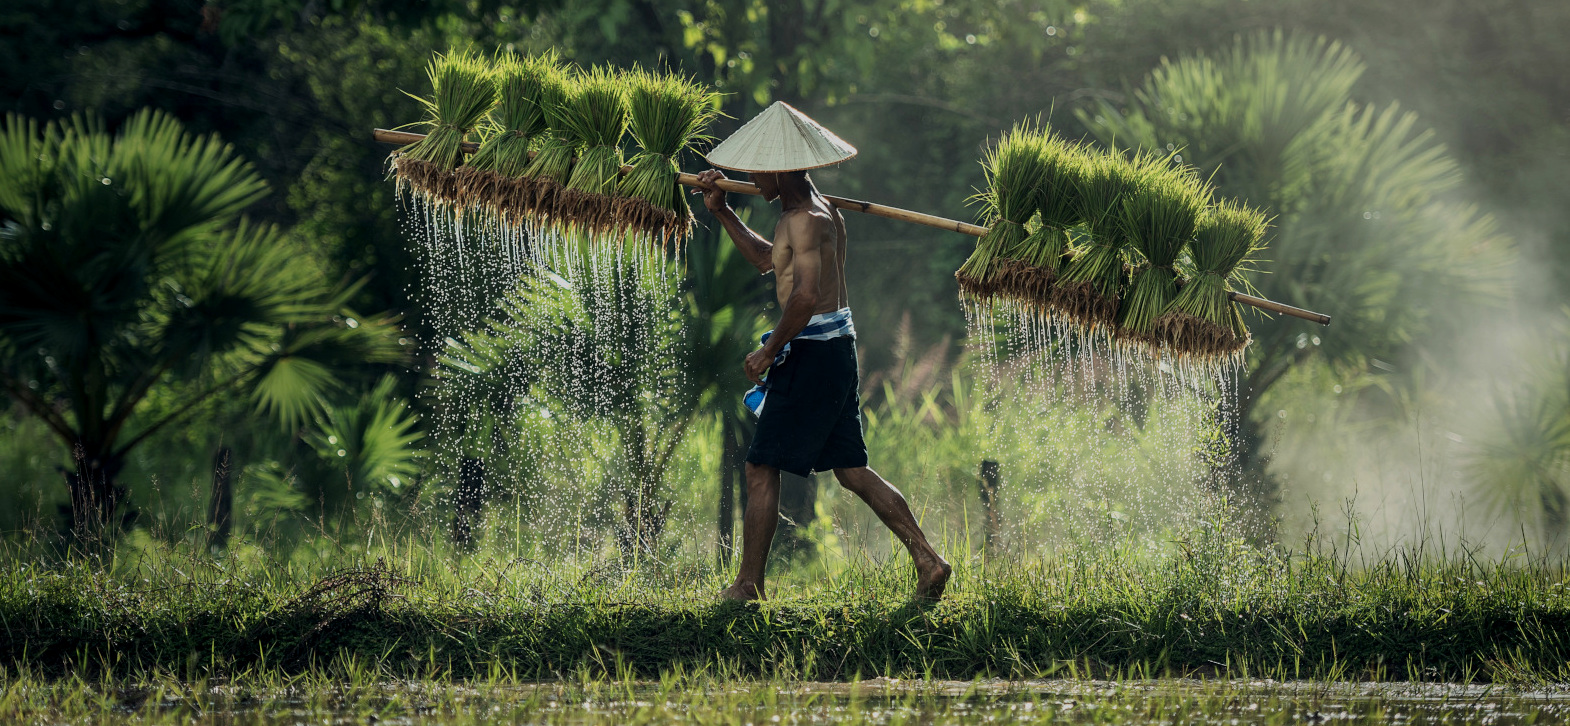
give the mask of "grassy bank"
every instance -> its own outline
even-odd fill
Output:
[[[1558,569],[1411,552],[1359,565],[1329,554],[1297,555],[1204,538],[1182,542],[1169,557],[1109,550],[1028,564],[960,562],[947,599],[933,607],[912,603],[905,564],[847,566],[837,572],[787,573],[773,582],[774,600],[758,606],[715,602],[723,574],[703,565],[690,568],[439,558],[417,548],[387,550],[340,569],[182,557],[42,562],[9,556],[0,568],[0,664],[45,675],[168,672],[191,678],[224,677],[241,672],[306,672],[351,664],[389,677],[464,678],[500,672],[519,678],[554,678],[580,671],[647,677],[670,671],[830,680],[883,676],[936,678],[1191,675],[1242,677],[1507,682],[1570,681],[1570,605]]]

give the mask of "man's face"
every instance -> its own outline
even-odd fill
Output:
[[[780,197],[778,178],[778,174],[766,172],[756,172],[751,174],[752,181],[760,190],[765,201],[771,202]]]

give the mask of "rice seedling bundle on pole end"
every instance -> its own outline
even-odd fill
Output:
[[[1037,199],[1045,172],[1043,149],[1044,137],[1028,125],[1021,123],[1002,136],[982,160],[988,188],[974,197],[984,205],[983,215],[990,229],[979,240],[973,253],[955,274],[963,295],[979,302],[988,302],[997,290],[995,277],[998,257],[1006,250],[1014,249],[1030,235],[1024,225],[1036,213]]]
[[[1128,239],[1121,210],[1121,201],[1135,191],[1136,177],[1129,162],[1118,154],[1092,154],[1086,156],[1075,199],[1088,232],[1059,277],[1054,302],[1055,310],[1088,332],[1103,330],[1111,331],[1115,324],[1121,291],[1127,278],[1123,260]]]
[[[1121,340],[1159,347],[1160,341],[1155,332],[1155,322],[1169,307],[1179,292],[1176,262],[1193,236],[1210,197],[1209,190],[1192,171],[1174,167],[1171,154],[1142,152],[1130,164],[1136,178],[1136,188],[1121,201],[1118,211],[1122,216],[1121,227],[1129,234],[1130,245],[1142,258],[1120,303],[1117,336]]]
[[[1260,250],[1269,222],[1265,214],[1233,200],[1226,200],[1210,208],[1199,221],[1189,250],[1193,268],[1181,290],[1165,312],[1154,324],[1155,333],[1165,345],[1181,354],[1204,361],[1223,362],[1237,359],[1249,343],[1250,337],[1238,305],[1229,298],[1235,287],[1248,287],[1244,276],[1250,269],[1247,264],[1254,253]]]
[[[543,82],[546,76],[562,73],[555,52],[525,58],[509,52],[496,58],[493,76],[499,100],[490,113],[491,134],[469,160],[468,165],[457,170],[460,192],[466,205],[483,204],[492,208],[505,220],[519,223],[530,213],[534,192],[533,183],[524,176],[530,161],[529,153],[537,137],[546,130]]]
[[[621,180],[616,209],[616,224],[665,243],[675,242],[678,246],[690,235],[693,216],[678,179],[680,173],[678,155],[693,144],[710,140],[704,133],[710,121],[718,115],[719,94],[692,79],[674,74],[635,70],[629,79],[629,131],[642,150],[631,160],[631,171]]]
[[[993,277],[997,295],[1009,298],[1040,314],[1051,314],[1057,279],[1068,254],[1069,230],[1083,221],[1077,194],[1086,162],[1084,149],[1078,144],[1069,142],[1049,130],[1041,140],[1042,175],[1036,200],[1036,224],[1030,235],[1014,248],[1003,252]]]
[[[574,142],[566,118],[568,102],[576,91],[575,78],[561,66],[552,65],[543,69],[539,79],[539,106],[544,114],[545,130],[538,138],[533,158],[525,169],[524,175],[532,189],[532,199],[528,206],[528,216],[532,224],[542,227],[556,223],[553,215],[556,199],[569,180],[574,160]]]
[[[602,234],[614,229],[616,196],[618,192],[622,159],[619,143],[628,126],[627,82],[611,68],[600,66],[580,74],[573,94],[568,98],[563,114],[565,128],[577,144],[578,156],[566,186],[559,191],[553,205],[552,213],[558,222],[594,234]]]
[[[428,119],[420,123],[430,129],[425,138],[394,153],[392,162],[393,172],[400,185],[437,202],[450,205],[461,205],[462,201],[455,170],[464,163],[463,141],[483,120],[496,102],[497,94],[490,67],[483,59],[467,51],[451,51],[446,54],[437,54],[426,68],[434,90],[431,99],[410,95],[426,107]]]

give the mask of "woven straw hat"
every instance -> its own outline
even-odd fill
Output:
[[[839,163],[856,156],[857,150],[834,134],[786,103],[777,101],[706,154],[707,161],[715,167],[744,172],[782,172],[808,170]]]

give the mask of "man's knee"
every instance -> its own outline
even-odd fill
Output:
[[[779,469],[769,465],[745,462],[744,468],[747,484],[751,488],[778,486],[779,480]]]
[[[835,468],[833,472],[836,479],[843,487],[854,492],[865,487],[870,470],[866,466],[856,467]]]

